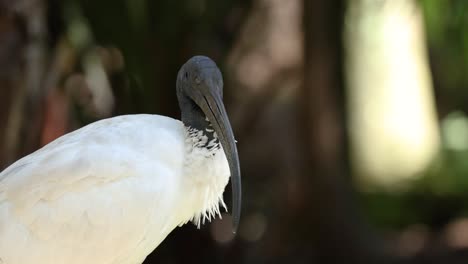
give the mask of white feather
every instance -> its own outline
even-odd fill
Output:
[[[65,135],[37,151],[21,159],[0,173],[0,264],[48,264],[55,263],[134,264],[141,263],[164,239],[175,227],[191,220],[198,226],[203,221],[219,213],[219,203],[225,207],[221,197],[229,177],[229,168],[221,145],[209,149],[200,147],[201,142],[207,140],[201,132],[185,128],[182,122],[167,117],[152,115],[131,115],[102,120]]]

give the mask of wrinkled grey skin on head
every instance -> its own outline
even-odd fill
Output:
[[[236,233],[239,224],[241,209],[241,185],[240,168],[237,150],[233,133],[222,99],[223,97],[223,81],[221,73],[214,61],[207,57],[203,56],[195,56],[188,60],[180,69],[177,78],[177,95],[179,103],[181,109],[182,121],[185,125],[204,131],[212,125],[223,148],[228,161],[231,174],[232,192],[232,202],[233,232]]]

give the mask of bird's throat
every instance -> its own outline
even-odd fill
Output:
[[[187,136],[192,145],[193,148],[203,148],[210,152],[210,151],[219,149],[220,145],[218,137],[215,131],[210,127],[208,127],[204,129],[199,129],[195,127],[187,126],[186,125],[187,135]]]
[[[216,145],[217,146],[219,145],[219,141],[216,133],[211,123],[206,116],[198,106],[194,105],[189,106],[186,102],[186,104],[181,105],[181,110],[182,114],[181,119],[187,129],[189,136],[195,139],[196,145],[198,147],[205,147],[210,148]],[[185,108],[191,108],[191,111],[185,111],[184,107]]]

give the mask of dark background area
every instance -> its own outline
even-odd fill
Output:
[[[211,57],[222,70],[225,81],[225,103],[237,139],[243,178],[243,208],[239,233],[234,238],[230,233],[229,214],[197,230],[192,224],[175,229],[144,263],[452,263],[468,263],[468,148],[458,145],[446,146],[444,125],[456,119],[456,142],[468,142],[468,2],[461,0],[439,1],[435,0],[409,1],[423,12],[424,38],[432,83],[430,89],[434,97],[437,127],[441,134],[441,142],[436,156],[417,178],[402,189],[376,187],[369,191],[356,183],[350,144],[348,95],[353,91],[346,78],[347,47],[354,37],[343,38],[352,2],[336,0],[243,0],[239,1],[191,0],[172,1],[122,0],[16,0],[0,0],[0,165],[1,169],[59,136],[98,119],[124,114],[147,113],[180,117],[175,92],[175,79],[180,66],[191,56],[201,54]],[[383,9],[391,0],[380,0],[372,8]],[[229,186],[224,196],[230,204]],[[364,3],[359,15],[366,12]]]

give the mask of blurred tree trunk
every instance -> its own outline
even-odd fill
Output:
[[[40,123],[42,108],[42,101],[44,97],[44,90],[42,89],[43,75],[46,63],[45,50],[45,41],[47,37],[45,15],[45,3],[40,0],[26,0],[22,1],[7,1],[1,3],[0,23],[2,43],[0,47],[0,68],[4,74],[0,75],[0,83],[3,87],[0,92],[2,103],[0,117],[3,125],[0,134],[0,167],[2,168],[24,155],[36,149],[39,145],[40,131]]]
[[[16,97],[17,89],[15,89],[21,82],[21,57],[25,44],[24,35],[17,17],[14,16],[5,2],[0,5],[0,91],[0,171],[9,161],[11,162],[12,158],[10,154],[11,145],[7,140],[10,109],[12,106],[12,99]]]
[[[342,32],[344,12],[344,2],[339,0],[332,1],[304,1],[304,24],[305,44],[304,83],[299,95],[299,112],[303,115],[301,119],[300,136],[304,143],[302,151],[304,159],[303,164],[303,170],[311,173],[302,177],[306,202],[301,210],[296,211],[301,214],[306,211],[312,214],[308,219],[297,214],[292,226],[310,226],[310,232],[303,233],[302,239],[310,239],[316,251],[316,257],[319,263],[386,263],[387,259],[382,258],[382,246],[378,240],[372,237],[360,216],[352,195],[347,173],[348,167],[345,130],[343,73],[342,64],[343,57],[342,40]]]

